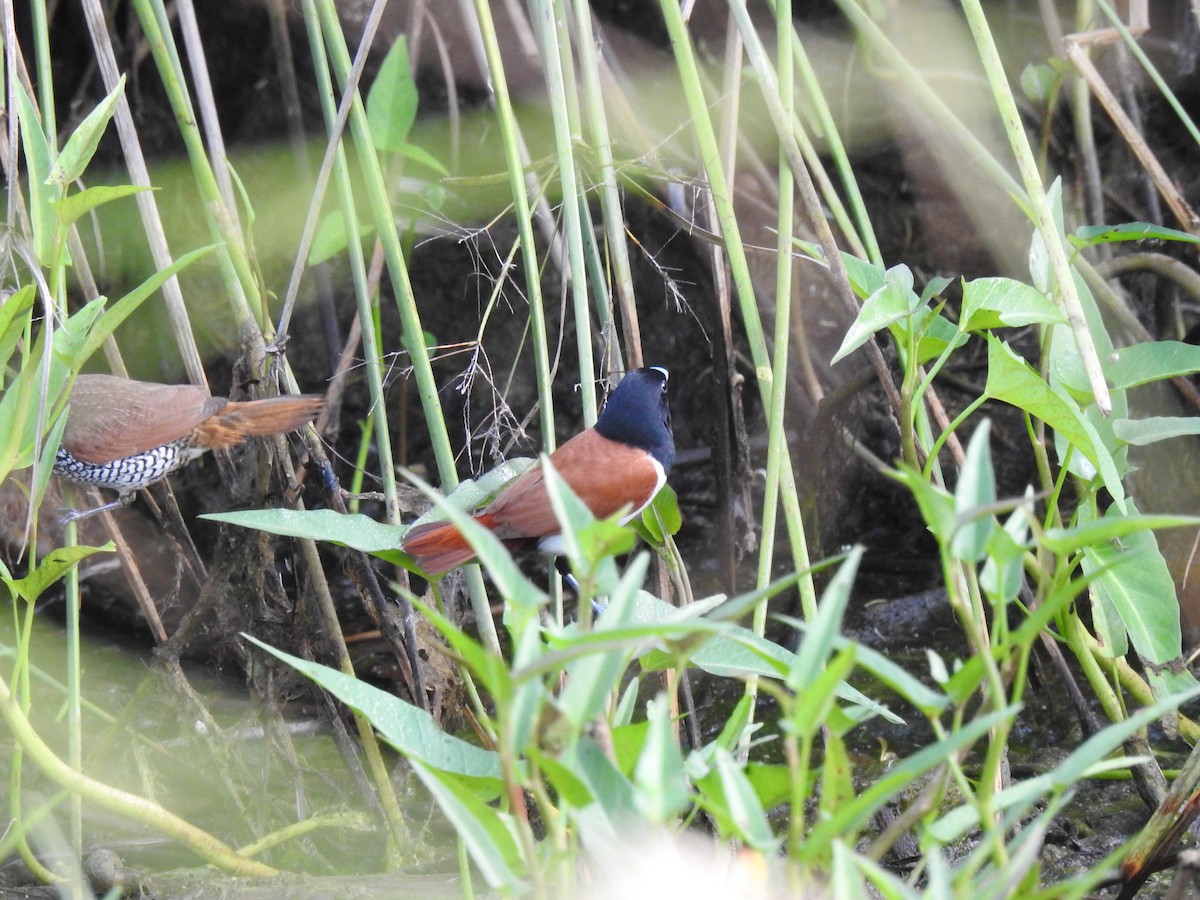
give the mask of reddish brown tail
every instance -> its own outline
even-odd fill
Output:
[[[313,395],[291,395],[246,402],[230,402],[217,413],[196,427],[195,436],[198,445],[209,448],[231,447],[241,443],[251,436],[275,435],[296,430],[319,415],[323,405],[323,398]]]
[[[405,535],[402,549],[414,559],[422,570],[431,575],[438,575],[474,560],[475,553],[455,526],[447,522],[438,521],[420,525],[410,529]],[[485,515],[475,519],[487,527],[491,526]]]

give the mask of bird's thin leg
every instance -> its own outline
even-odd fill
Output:
[[[100,513],[126,507],[131,503],[134,497],[134,491],[119,492],[117,499],[109,503],[96,507],[82,510],[72,509],[63,510],[63,513],[59,520],[60,525],[64,526],[71,522],[78,522],[92,517]]]

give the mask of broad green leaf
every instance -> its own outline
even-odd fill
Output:
[[[916,326],[919,334],[916,352],[916,364],[923,364],[942,355],[950,348],[956,348],[966,343],[970,337],[944,316],[935,314],[932,309],[918,310],[912,321],[921,323]],[[894,325],[890,327],[895,331],[899,327]],[[896,335],[898,339],[902,336],[901,332]]]
[[[725,808],[734,829],[743,842],[760,852],[772,854],[776,851],[779,841],[775,836],[757,795],[745,773],[727,750],[716,748],[716,769],[725,803]]]
[[[901,463],[890,475],[908,487],[918,505],[922,517],[930,531],[939,541],[944,543],[951,540],[956,526],[955,500],[947,491],[927,481],[921,473]]]
[[[1115,226],[1082,226],[1069,239],[1074,246],[1081,249],[1099,244],[1123,241],[1158,240],[1175,241],[1189,243],[1200,243],[1200,238],[1190,233],[1146,222],[1133,222]]]
[[[583,735],[579,740],[573,756],[562,762],[583,781],[596,802],[578,811],[580,823],[584,830],[585,840],[594,836],[610,840],[625,835],[631,823],[637,821],[633,784],[614,764],[612,760],[590,735]],[[619,737],[614,730],[614,738]]]
[[[989,443],[990,420],[984,418],[971,436],[955,490],[955,512],[957,526],[950,546],[952,554],[959,560],[975,563],[985,559],[989,538],[997,526],[991,512],[979,513],[980,508],[992,505],[996,499],[995,478]]]
[[[428,151],[421,147],[410,143],[405,143],[394,149],[397,153],[429,168],[444,178],[450,178],[450,173],[444,164]],[[432,199],[437,200],[436,196],[431,196],[434,188],[440,188],[440,185],[432,185],[421,193],[427,201]]]
[[[1140,419],[1124,419],[1113,422],[1113,430],[1117,438],[1129,444],[1141,446],[1176,437],[1200,434],[1200,417],[1186,417],[1154,416]]]
[[[1108,357],[1102,360],[1106,378],[1111,387],[1116,390],[1127,389],[1151,382],[1200,372],[1200,346],[1174,341],[1156,341],[1142,343],[1114,350]]]
[[[404,146],[416,116],[418,101],[418,93],[412,77],[406,39],[403,35],[392,44],[367,95],[367,114],[372,140],[378,152],[397,152]]]
[[[1125,492],[1113,458],[1077,405],[1049,385],[1022,359],[1003,342],[989,335],[988,374],[985,392],[988,397],[1008,403],[1047,423],[1087,460],[1093,473],[1098,474],[1118,505],[1124,504]]]
[[[630,523],[640,534],[643,528],[646,533],[642,537],[648,537],[651,544],[662,545],[665,540],[664,534],[676,535],[683,524],[679,509],[677,494],[669,484],[665,484],[638,518]]]
[[[965,282],[963,286],[962,315],[963,330],[978,331],[1002,327],[1017,327],[1032,324],[1066,323],[1066,317],[1053,300],[1030,285],[1013,279],[1000,277],[984,277]]]
[[[370,553],[397,549],[401,544],[406,528],[384,524],[362,514],[344,514],[329,510],[296,510],[277,508],[203,514],[201,518],[288,537],[302,538],[328,542]]]
[[[93,209],[106,203],[152,189],[148,187],[129,185],[117,185],[113,186],[99,185],[50,202],[57,214],[63,227],[68,227]]]
[[[287,654],[249,635],[243,634],[244,638],[288,664],[367,718],[385,741],[411,761],[420,762],[443,772],[476,779],[476,789],[485,785],[493,792],[499,790],[502,775],[498,755],[445,733],[429,713],[369,684],[331,668]]]
[[[839,633],[863,553],[862,546],[856,546],[826,587],[819,602],[816,616],[809,627],[788,671],[785,682],[789,688],[797,692],[816,679],[829,658],[834,653],[833,643]]]
[[[29,216],[37,259],[44,266],[53,266],[68,261],[64,242],[59,260],[53,259],[57,220],[51,203],[62,196],[61,188],[57,185],[48,185],[47,180],[51,166],[51,148],[41,127],[41,121],[35,110],[33,102],[26,93],[22,83],[19,79],[13,82],[20,119],[22,147],[28,178],[25,184],[28,194]]]
[[[33,572],[18,580],[4,579],[10,589],[27,602],[34,603],[45,589],[62,577],[80,561],[98,553],[115,551],[114,545],[109,542],[101,547],[76,546],[56,548],[41,560]]]
[[[885,273],[883,269],[869,262],[860,259],[843,251],[841,257],[852,288],[860,299],[864,299],[880,289],[884,283]],[[818,245],[800,240],[793,241],[805,254],[825,266],[824,253]]]
[[[23,339],[28,320],[28,313],[32,309],[36,294],[34,286],[30,283],[14,291],[0,305],[0,369],[7,365],[17,344]]]
[[[470,511],[480,508],[493,499],[513,480],[538,461],[528,457],[513,457],[500,464],[477,479],[464,479],[448,496],[437,495],[440,501],[410,525],[420,525],[428,522],[445,520],[449,517],[446,511],[446,506],[463,511]]]
[[[1102,595],[1116,610],[1137,652],[1151,665],[1163,665],[1179,659],[1181,652],[1180,613],[1173,582],[1152,531],[1143,530],[1125,535],[1116,541],[1097,543],[1085,548],[1082,563],[1084,572],[1090,574],[1102,569],[1092,582],[1092,590]]]
[[[901,264],[886,271],[883,285],[864,301],[856,319],[848,331],[840,347],[831,362],[835,363],[850,354],[883,328],[909,317],[920,308],[921,299],[913,290],[913,276],[907,266]]]
[[[113,89],[88,115],[74,131],[56,160],[46,180],[46,184],[65,185],[80,178],[92,158],[123,93],[126,77],[123,73]]]
[[[687,808],[690,802],[690,795],[684,771],[684,761],[672,731],[668,703],[661,696],[647,703],[647,719],[650,725],[645,744],[634,771],[634,804],[650,823],[667,823]]]
[[[596,800],[588,786],[569,766],[565,765],[559,760],[535,747],[530,747],[527,751],[531,761],[548,779],[552,788],[561,800],[578,809],[585,807]]]
[[[1041,543],[1054,553],[1068,555],[1091,546],[1096,546],[1112,540],[1122,540],[1131,535],[1141,532],[1166,528],[1194,526],[1200,524],[1200,517],[1171,515],[1118,514],[1114,512],[1095,522],[1085,522],[1069,527],[1047,529],[1042,536]]]

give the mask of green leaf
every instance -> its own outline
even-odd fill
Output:
[[[51,206],[56,212],[63,227],[68,227],[93,209],[106,203],[152,189],[144,186],[124,185],[109,186],[101,185],[86,189],[51,202]]]
[[[28,284],[11,293],[0,306],[0,369],[7,365],[17,344],[22,340],[26,328],[29,324],[29,312],[33,306],[36,295],[34,285]]]
[[[19,79],[14,82],[17,106],[20,117],[22,146],[28,175],[27,183],[30,224],[32,229],[35,252],[39,263],[49,267],[67,262],[65,242],[58,260],[51,258],[54,251],[57,220],[51,202],[61,197],[61,188],[57,185],[48,185],[47,180],[50,170],[50,148],[31,99]]]
[[[450,172],[439,160],[428,151],[421,147],[410,143],[405,143],[394,149],[399,154],[431,169],[444,178],[450,178]],[[423,193],[428,201],[430,198],[430,188]],[[431,185],[431,189],[441,187],[437,185]]]
[[[1179,659],[1181,652],[1180,614],[1173,581],[1152,531],[1142,530],[1126,534],[1116,541],[1097,543],[1084,548],[1082,564],[1085,574],[1096,574],[1091,588],[1115,608],[1137,652],[1151,665],[1163,665]],[[1105,520],[1122,517],[1110,510]]]
[[[1129,444],[1141,446],[1176,437],[1200,434],[1200,417],[1190,417],[1153,416],[1139,419],[1121,419],[1113,422],[1113,431],[1117,438]]]
[[[123,93],[126,77],[123,73],[113,89],[88,115],[74,131],[52,167],[46,180],[47,184],[65,185],[80,178],[92,158]]]
[[[1091,474],[1081,473],[1090,479],[1098,473],[1117,505],[1124,504],[1125,492],[1114,459],[1080,409],[1073,401],[1047,384],[1040,375],[1003,342],[988,335],[988,375],[985,390],[986,396],[1008,403],[1045,422],[1074,447],[1089,463]]]
[[[805,632],[805,636],[788,671],[785,683],[794,691],[801,691],[804,687],[817,679],[833,651],[833,642],[839,632],[864,550],[862,546],[856,546],[827,585],[819,602],[816,617]]]
[[[1044,63],[1029,63],[1022,71],[1020,78],[1020,85],[1023,93],[1028,99],[1041,106],[1046,106],[1062,81],[1062,77],[1054,68]]]
[[[665,544],[665,535],[676,535],[683,524],[679,509],[677,494],[669,484],[665,484],[642,512],[639,519],[629,523],[635,526],[639,525],[647,532],[642,536],[655,545]]]
[[[975,563],[985,558],[989,539],[997,524],[990,512],[981,514],[978,508],[992,505],[996,498],[995,479],[989,444],[990,420],[984,418],[971,437],[955,491],[955,512],[957,525],[950,546],[952,554],[959,560]]]
[[[398,549],[407,528],[384,524],[362,514],[344,514],[329,510],[296,510],[277,508],[203,514],[201,518],[283,536],[323,541],[370,553]]]
[[[776,851],[779,841],[775,836],[757,795],[747,776],[728,751],[718,747],[715,756],[716,768],[722,793],[725,800],[725,810],[736,833],[747,845],[763,853],[772,854]]]
[[[1029,531],[1028,514],[1024,508],[1017,508],[1009,517],[1002,528],[992,530],[987,544],[986,561],[980,575],[981,588],[996,602],[1008,603],[1018,595],[1022,583],[1023,565]]]
[[[1200,346],[1174,341],[1155,341],[1141,343],[1115,350],[1102,361],[1106,378],[1112,388],[1118,390],[1127,389],[1151,382],[1200,372]]]
[[[884,269],[869,262],[860,259],[847,252],[842,252],[841,257],[852,288],[857,296],[864,299],[883,287],[885,275]],[[805,254],[825,266],[824,253],[818,245],[800,240],[793,241]]]
[[[1000,277],[984,277],[965,282],[963,286],[962,315],[962,329],[973,332],[1002,327],[1017,327],[1032,324],[1066,324],[1066,318],[1061,309],[1047,296],[1030,285],[1013,279]]]
[[[559,698],[559,706],[567,718],[577,727],[582,727],[601,712],[611,692],[618,688],[625,671],[629,650],[619,644],[611,649],[599,649],[584,656],[567,667],[567,683]],[[638,555],[629,565],[613,591],[609,592],[607,609],[595,624],[594,634],[601,635],[620,632],[621,626],[631,619],[637,595],[649,566],[649,556],[643,553]]]
[[[1135,533],[1166,528],[1194,526],[1200,524],[1200,517],[1169,515],[1120,514],[1115,511],[1096,522],[1084,522],[1070,527],[1047,529],[1042,536],[1041,543],[1054,554],[1069,555],[1091,546],[1096,546],[1112,540],[1123,539]]]
[[[496,754],[445,733],[430,714],[388,693],[337,670],[287,654],[247,634],[242,634],[244,638],[291,666],[367,718],[385,741],[414,763],[420,762],[444,772],[476,779],[476,789],[484,785],[494,792],[499,790],[502,775],[499,760]]]
[[[840,347],[831,362],[835,363],[854,351],[882,329],[909,317],[922,306],[920,298],[913,290],[913,276],[907,266],[901,264],[886,271],[883,285],[865,300],[854,323],[850,327]]]
[[[477,479],[465,479],[448,495],[436,495],[440,502],[431,507],[429,511],[411,523],[410,527],[436,521],[448,520],[447,506],[462,511],[472,511],[485,505],[497,496],[513,480],[538,461],[528,457],[512,457]]]
[[[34,603],[44,590],[62,577],[80,561],[98,553],[115,551],[114,545],[110,542],[99,548],[83,546],[65,547],[57,548],[43,558],[34,570],[25,577],[19,580],[3,579],[9,588],[27,602]]]
[[[603,832],[604,836],[610,838],[625,834],[630,822],[636,821],[637,813],[634,800],[635,790],[630,780],[623,775],[610,758],[596,743],[591,736],[583,735],[579,740],[572,758],[565,759],[564,764],[583,781],[597,802],[584,810],[580,818],[581,823],[590,831],[595,830]]]
[[[1134,222],[1116,226],[1082,226],[1069,239],[1074,246],[1081,249],[1100,244],[1122,241],[1159,240],[1200,243],[1200,238],[1190,233],[1146,222]]]
[[[373,142],[377,150],[383,152],[397,152],[404,146],[416,116],[418,101],[418,93],[411,73],[406,38],[402,35],[390,48],[367,95],[367,116]]]
[[[691,799],[684,771],[684,762],[672,730],[667,701],[661,696],[647,703],[647,716],[650,726],[644,747],[635,768],[634,779],[634,801],[637,808],[648,821],[655,824],[669,822],[673,817],[687,808]]]

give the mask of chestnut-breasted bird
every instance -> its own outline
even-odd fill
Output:
[[[553,467],[597,518],[606,518],[624,508],[631,510],[623,521],[629,521],[651,501],[665,483],[675,455],[667,393],[668,370],[649,366],[630,371],[613,392],[594,426],[571,438],[548,457]],[[536,464],[512,481],[486,508],[474,514],[474,519],[514,549],[536,542],[542,552],[561,556],[560,526],[552,508],[541,465]],[[438,521],[410,528],[403,539],[403,548],[427,574],[437,575],[473,560],[475,553],[454,525]]]
[[[126,504],[134,492],[160,480],[210,449],[234,447],[252,436],[273,435],[296,430],[319,415],[324,400],[316,395],[289,395],[241,403],[210,395],[202,386],[147,383],[109,375],[79,375],[69,395],[67,421],[53,467],[54,474],[75,482],[113,489],[120,494],[116,502],[71,516],[77,518]]]

